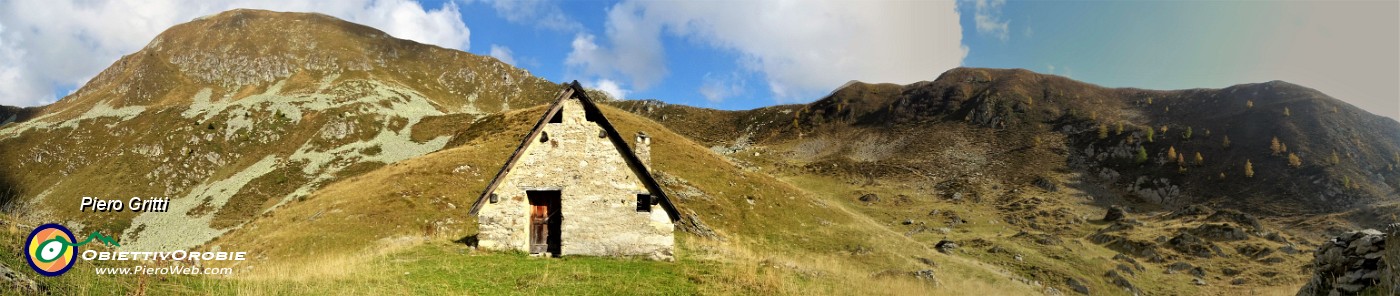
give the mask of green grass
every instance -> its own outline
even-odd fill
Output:
[[[237,269],[232,277],[155,275],[149,276],[123,275],[96,275],[94,267],[110,265],[91,261],[80,261],[70,272],[58,277],[36,277],[53,294],[133,294],[141,290],[149,294],[282,295],[320,294],[343,295],[649,295],[688,295],[700,293],[691,278],[700,279],[713,272],[717,265],[692,261],[662,262],[638,259],[587,257],[537,258],[518,253],[472,252],[460,245],[426,244],[361,263],[324,267],[338,269],[343,273],[319,276],[312,272],[295,275],[278,275],[270,279]],[[17,271],[28,274],[22,259],[7,255],[2,257],[5,265],[24,269]]]
[[[405,281],[405,287],[412,291],[429,292],[464,291],[470,293],[493,295],[510,294],[659,294],[672,295],[697,293],[695,285],[687,280],[680,264],[633,259],[618,259],[591,257],[566,257],[555,260],[530,257],[521,253],[502,253],[478,255],[465,255],[447,248],[430,246],[417,248],[388,258],[391,275]]]

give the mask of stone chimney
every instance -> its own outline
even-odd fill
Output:
[[[650,168],[650,137],[643,132],[637,132],[634,144],[634,151],[637,157],[644,166],[649,170]]]

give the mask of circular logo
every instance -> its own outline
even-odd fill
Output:
[[[66,228],[58,224],[51,224],[39,225],[29,236],[25,244],[26,258],[30,266],[38,273],[45,276],[58,276],[71,269],[76,261],[77,247],[73,245],[74,235]]]

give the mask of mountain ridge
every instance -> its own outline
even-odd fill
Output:
[[[938,79],[901,85],[852,82],[821,99],[805,105],[772,107],[778,109],[793,108],[794,124],[773,128],[758,134],[782,135],[770,139],[776,142],[785,142],[807,131],[832,126],[888,126],[943,122],[963,122],[999,130],[1027,128],[1049,133],[1050,127],[1074,136],[1086,133],[1100,125],[1110,125],[1114,135],[1104,139],[1152,149],[1153,158],[1164,157],[1168,150],[1187,150],[1210,156],[1204,159],[1230,161],[1228,165],[1208,166],[1209,175],[1171,179],[1215,185],[1211,177],[1243,175],[1243,164],[1248,159],[1266,183],[1285,181],[1291,188],[1267,191],[1299,204],[1298,209],[1310,209],[1322,204],[1325,213],[1373,202],[1367,196],[1395,200],[1400,181],[1393,168],[1400,162],[1400,122],[1364,111],[1313,89],[1281,81],[1237,85],[1219,89],[1147,90],[1132,88],[1106,88],[1053,75],[1039,74],[1022,69],[999,70],[995,69],[957,68],[940,75]],[[625,108],[648,116],[681,131],[687,128],[665,121],[685,111],[651,111],[624,103]],[[1191,202],[1231,201],[1224,197],[1241,192],[1201,191],[1202,199]],[[1269,144],[1275,136],[1290,150],[1272,156]],[[1143,143],[1148,126],[1158,134],[1165,125],[1170,136],[1153,135],[1155,143]],[[707,111],[698,113],[733,112],[739,119],[762,113],[759,109],[740,111]],[[1096,144],[1100,150],[1104,146],[1091,136],[1079,137],[1082,150]],[[1288,152],[1301,157],[1302,166],[1292,169],[1287,163]],[[1131,133],[1125,138],[1115,129],[1121,121]],[[740,133],[704,137],[719,139],[737,139]],[[1223,147],[1224,137],[1230,137],[1232,147]],[[1332,164],[1331,151],[1336,151],[1338,163]],[[1183,134],[1188,128],[1195,133],[1189,139]],[[1300,185],[1308,183],[1329,183],[1324,186]],[[1289,194],[1298,190],[1309,196]],[[1376,134],[1365,138],[1362,131]],[[1240,207],[1251,201],[1238,200]],[[1287,176],[1297,173],[1307,178]],[[1331,203],[1325,199],[1343,200]]]

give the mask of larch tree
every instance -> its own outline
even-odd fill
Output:
[[[1281,144],[1279,140],[1276,136],[1272,138],[1271,142],[1270,147],[1272,154],[1272,155],[1276,156],[1280,155],[1282,150],[1281,145]]]

